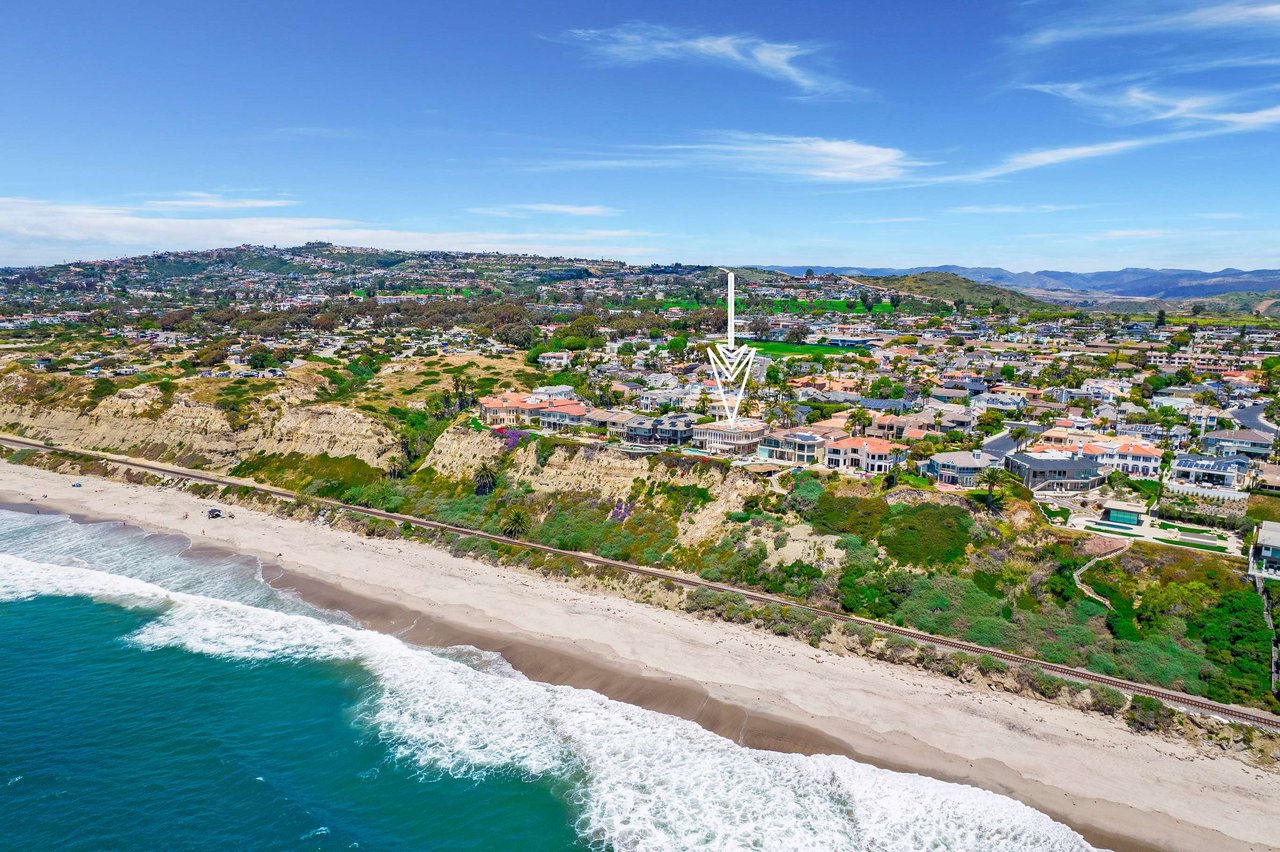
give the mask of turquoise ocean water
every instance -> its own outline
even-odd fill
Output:
[[[181,541],[113,524],[88,524],[0,510],[0,847],[10,849],[105,849],[140,848],[536,850],[565,849],[833,849],[1072,850],[1089,848],[1075,832],[1012,800],[972,788],[878,769],[838,757],[804,757],[745,749],[687,722],[608,700],[594,693],[528,681],[494,655],[469,648],[422,649],[364,629],[267,587],[250,559],[189,555]]]

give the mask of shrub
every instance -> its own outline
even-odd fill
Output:
[[[1169,730],[1176,721],[1176,712],[1161,701],[1153,697],[1142,695],[1134,695],[1125,717],[1128,724],[1134,730],[1142,732]]]
[[[389,512],[398,512],[404,504],[405,496],[398,488],[386,482],[379,482],[350,488],[343,492],[340,498],[341,502],[350,504],[361,505]]]
[[[995,673],[1003,673],[1008,671],[1008,667],[1006,663],[999,659],[988,654],[982,654],[978,659],[978,667],[980,672],[985,675],[989,675]]]
[[[958,561],[964,556],[973,524],[972,516],[965,510],[955,506],[944,506],[925,503],[896,512],[878,538],[889,556],[899,563],[922,566],[947,564]]]
[[[816,531],[827,534],[851,534],[864,541],[875,538],[880,532],[885,518],[890,510],[888,504],[882,497],[866,498],[854,496],[837,496],[824,491],[816,502],[816,506],[807,518]]]
[[[698,612],[709,611],[726,620],[739,622],[751,620],[754,614],[744,596],[738,593],[717,591],[705,588],[697,588],[686,598],[685,609],[690,612]]]
[[[910,638],[894,633],[888,636],[886,642],[887,647],[892,650],[896,650],[916,647],[917,643]]]
[[[89,395],[90,400],[96,402],[107,397],[114,395],[118,389],[114,382],[105,377],[96,379],[91,388]]]
[[[846,634],[856,637],[862,646],[869,647],[874,642],[876,635],[875,630],[869,626],[860,624],[853,622],[846,622],[841,626]]]
[[[556,439],[548,437],[539,437],[535,443],[535,454],[536,462],[539,467],[544,467],[550,459],[557,445]]]
[[[1116,715],[1126,706],[1126,696],[1121,692],[1111,687],[1094,685],[1090,687],[1092,698],[1091,709],[1109,715]]]
[[[973,662],[974,658],[970,655],[964,652],[953,652],[947,656],[942,660],[938,670],[945,675],[952,677],[958,677],[962,674],[965,667]]]
[[[1019,682],[1025,687],[1029,688],[1037,694],[1050,699],[1056,698],[1067,685],[1065,680],[1047,673],[1037,666],[1025,665],[1020,668],[1018,675]]]
[[[826,493],[821,483],[815,478],[811,476],[797,476],[794,487],[785,500],[787,507],[803,515],[812,512],[820,503],[822,498]]]

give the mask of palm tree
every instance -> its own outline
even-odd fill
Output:
[[[1025,426],[1018,426],[1011,429],[1008,436],[1014,441],[1015,450],[1020,450],[1023,444],[1031,435],[1030,431]]]
[[[531,521],[526,511],[522,508],[514,508],[503,522],[501,528],[502,534],[509,538],[521,538],[528,533],[531,527]]]
[[[865,435],[866,429],[872,422],[872,417],[868,411],[860,405],[852,408],[846,421],[851,435],[855,426],[861,435]]]
[[[986,501],[989,510],[992,506],[995,487],[1001,487],[1006,484],[1013,478],[1011,473],[1002,468],[994,467],[987,467],[977,473],[974,478],[975,485],[985,486],[987,490]]]
[[[388,460],[388,477],[393,478],[398,478],[402,475],[404,466],[404,460],[399,454],[392,454]]]
[[[496,487],[498,479],[498,470],[490,461],[484,461],[473,474],[474,492],[478,495],[486,495],[492,492]]]

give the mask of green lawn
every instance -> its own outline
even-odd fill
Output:
[[[1214,552],[1225,553],[1229,552],[1227,548],[1223,546],[1204,544],[1182,540],[1177,540],[1161,538],[1157,537],[1155,540],[1162,543],[1179,546]]]
[[[1070,514],[1070,510],[1064,507],[1058,507],[1040,503],[1039,505],[1046,516],[1050,518],[1059,519],[1064,523],[1069,520]]]
[[[1105,529],[1090,525],[1086,525],[1084,529],[1095,532],[1132,538],[1141,538],[1140,535],[1128,533],[1113,529]]]
[[[1149,498],[1153,497],[1158,493],[1160,485],[1158,481],[1147,479],[1129,479],[1127,484],[1144,495]]]
[[[1247,506],[1246,515],[1250,518],[1257,521],[1273,521],[1280,522],[1280,497],[1255,493],[1250,495]]]
[[[750,340],[746,342],[758,351],[771,356],[830,354],[853,354],[855,350],[851,347],[841,347],[822,344],[795,344],[782,342]]]
[[[1208,535],[1213,536],[1221,540],[1226,540],[1224,536],[1212,530],[1208,529],[1184,526],[1159,520],[1156,525],[1160,528],[1167,530],[1174,530],[1186,533]]]

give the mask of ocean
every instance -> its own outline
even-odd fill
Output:
[[[241,557],[191,553],[184,541],[123,526],[0,510],[0,846],[14,849],[154,848],[519,850],[614,849],[1089,850],[1076,832],[1005,796],[829,756],[809,757],[747,749],[683,720],[613,701],[593,692],[527,680],[497,655],[472,648],[420,648],[360,627],[342,615],[321,611],[262,582],[257,562]]]

